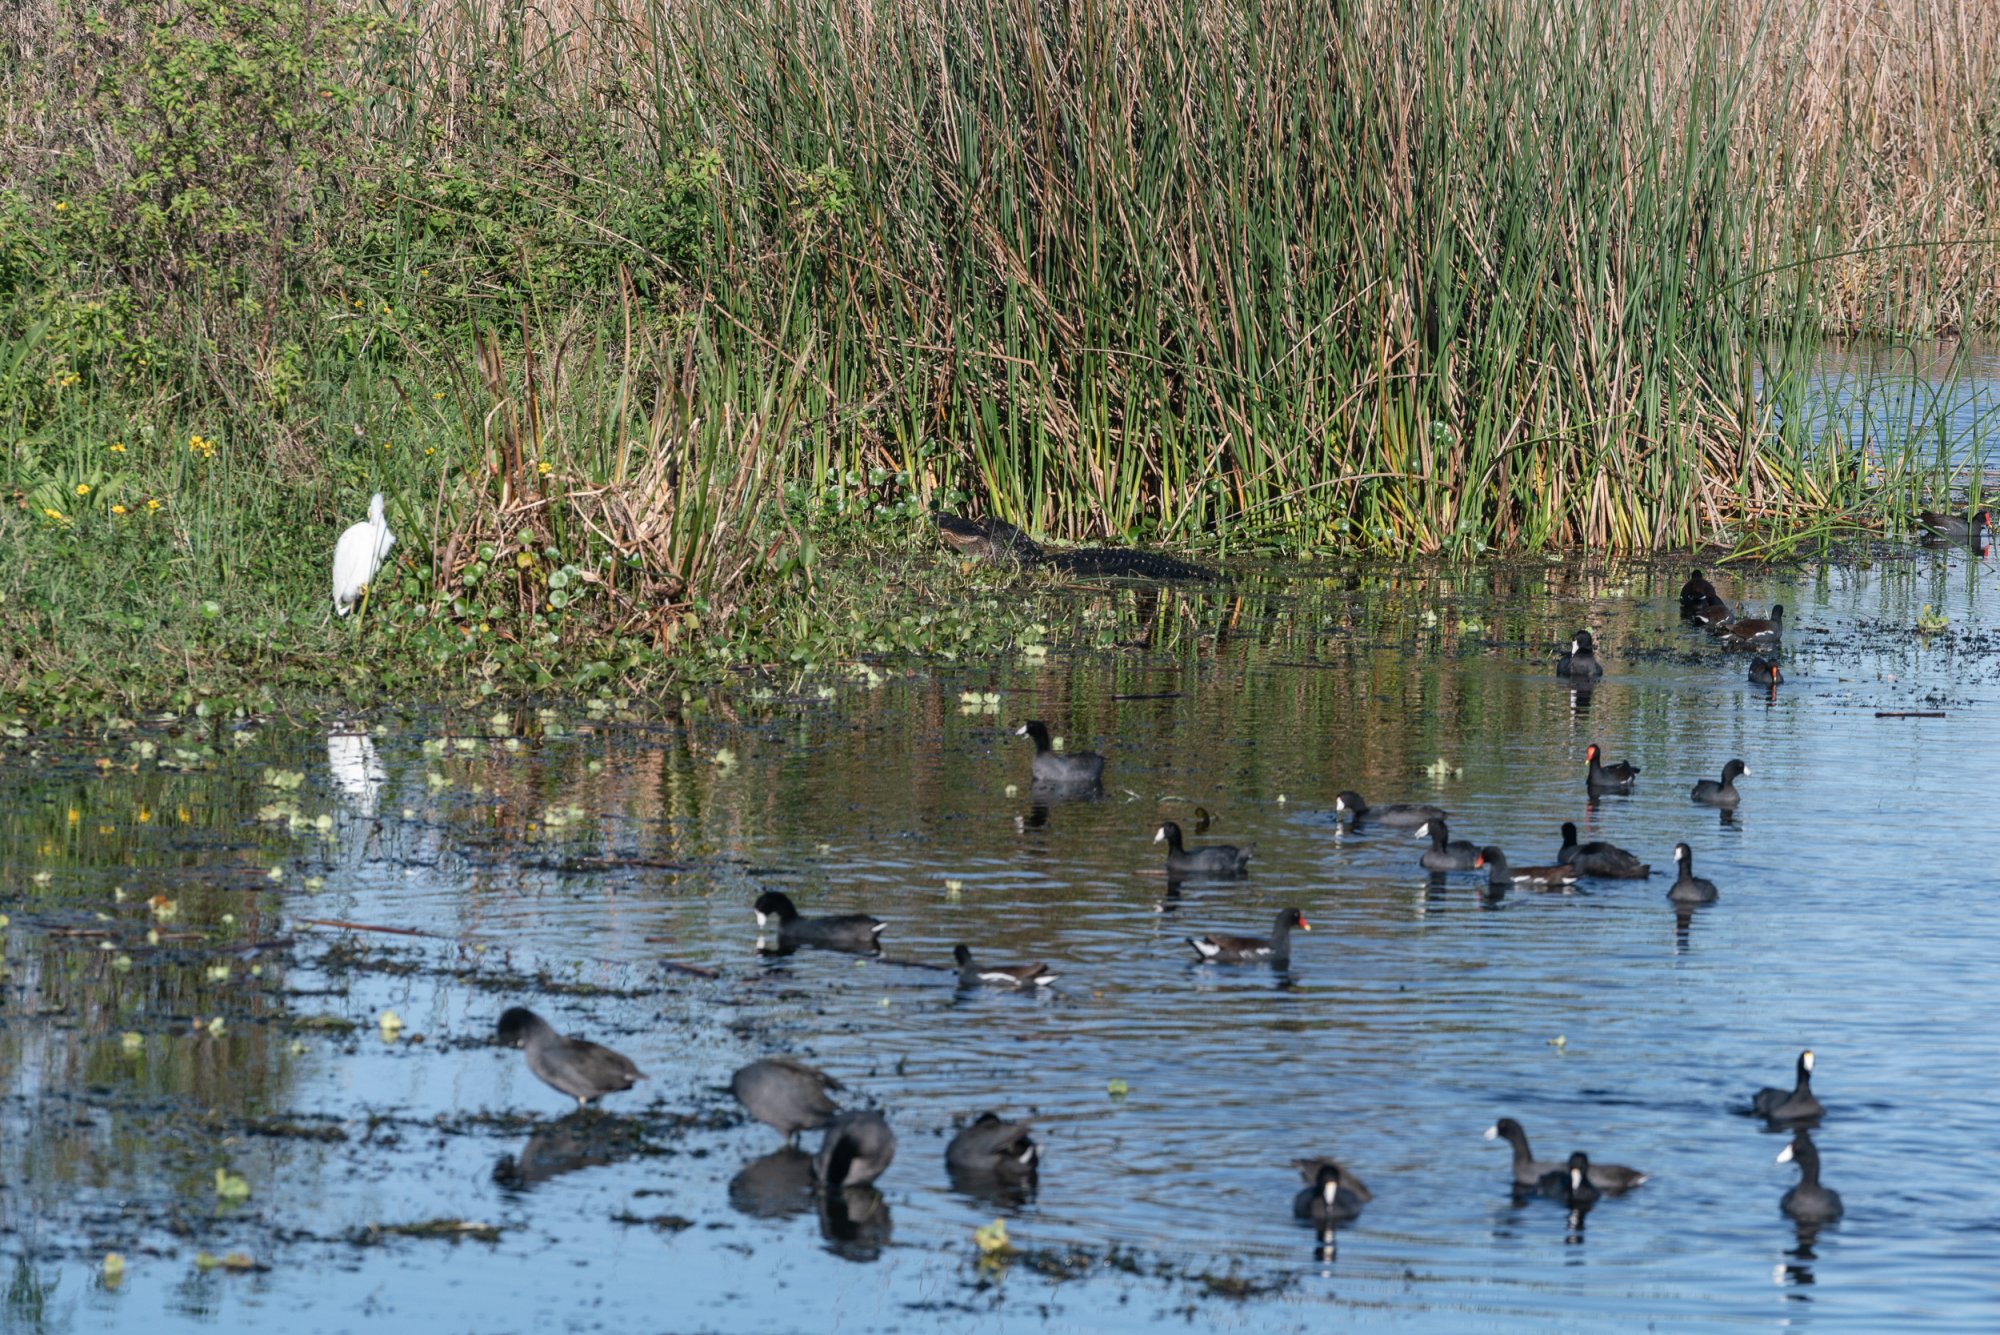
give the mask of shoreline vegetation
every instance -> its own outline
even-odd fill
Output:
[[[367,7],[350,0],[148,0],[96,12],[36,1],[0,16],[0,172],[0,699],[24,713],[537,691],[696,686],[739,666],[1006,645],[1010,630],[970,598],[924,518],[933,508],[994,515],[1055,541],[1107,539],[1215,556],[1361,554],[1464,560],[1489,552],[1670,550],[1719,543],[1763,556],[1802,540],[1876,531],[1967,486],[1966,445],[1926,419],[1885,434],[1816,400],[1817,362],[1831,337],[1985,335],[2000,329],[2000,6],[1989,0],[1344,4],[947,0],[569,0],[528,11],[464,0]],[[381,490],[399,543],[359,627],[326,615],[332,542]]]

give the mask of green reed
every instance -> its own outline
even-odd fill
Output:
[[[1786,52],[1773,34],[1735,47],[1684,6],[1614,3],[1375,7],[1187,0],[832,4],[822,0],[721,0],[676,11],[653,50],[703,137],[721,153],[727,261],[748,319],[780,345],[815,348],[813,478],[895,472],[1044,532],[1192,535],[1279,530],[1296,543],[1446,552],[1557,544],[1628,549],[1691,544],[1805,500],[1798,478],[1817,443],[1781,429],[1752,397],[1752,381],[1801,378],[1811,356],[1810,266],[1774,264],[1806,247],[1759,203],[1769,171],[1738,130],[1747,77]]]

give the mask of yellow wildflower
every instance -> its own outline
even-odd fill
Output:
[[[63,521],[67,518],[62,512],[53,508],[44,507],[44,512],[47,517],[55,521]]]
[[[156,511],[162,508],[162,503],[156,498],[149,498],[147,502],[147,509],[150,511]]]
[[[126,452],[126,446],[122,443],[113,443],[109,448],[111,452],[120,453]]]
[[[111,508],[112,513],[120,515],[127,513],[127,508],[122,504],[114,504]]]
[[[552,467],[547,461],[543,461],[538,464],[539,475],[546,476],[552,472]]]
[[[66,211],[68,207],[67,201],[59,201],[54,206],[55,211]]]
[[[90,484],[78,483],[75,488],[75,494],[81,497],[88,495],[91,489]]]

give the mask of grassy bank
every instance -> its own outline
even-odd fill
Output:
[[[930,507],[986,509],[1054,537],[1104,535],[1206,548],[1439,554],[1549,547],[1638,550],[1797,530],[1846,512],[1877,465],[1898,504],[1945,483],[1929,442],[1887,441],[1867,463],[1803,410],[1812,359],[1826,331],[1993,325],[1991,129],[2000,111],[1990,5],[1688,5],[1649,0],[1352,6],[1266,3],[738,0],[517,9],[431,2],[388,13],[338,0],[144,0],[109,12],[20,5],[5,16],[0,210],[1,694],[41,702],[241,699],[692,682],[732,665],[976,641],[992,623],[938,608],[950,587],[892,591],[881,572],[827,579],[822,551],[916,547]],[[382,490],[401,544],[363,628],[324,624],[331,544]]]

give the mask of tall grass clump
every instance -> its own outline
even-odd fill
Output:
[[[1635,548],[1691,543],[1796,500],[1796,444],[1774,441],[1750,391],[1770,331],[1811,319],[1798,241],[1742,182],[1769,179],[1779,148],[1743,139],[1743,98],[1784,42],[1762,30],[1738,43],[1713,8],[1630,0],[1328,5],[1278,0],[971,0],[713,0],[667,17],[666,85],[687,89],[687,113],[723,157],[727,263],[743,319],[788,346],[818,346],[822,405],[806,455],[822,476],[886,470],[985,497],[999,513],[1042,531],[1192,534],[1249,522],[1316,543],[1454,552],[1527,544]]]

